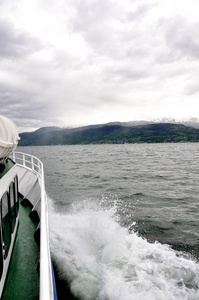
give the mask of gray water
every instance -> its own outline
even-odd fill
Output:
[[[44,162],[46,190],[49,198],[51,244],[52,254],[61,282],[69,286],[73,296],[78,299],[129,300],[133,299],[144,300],[199,299],[199,267],[198,263],[199,255],[199,195],[198,190],[199,168],[198,164],[199,152],[199,143],[193,143],[177,144],[135,144],[113,145],[87,145],[65,146],[19,147],[18,151],[34,154]],[[62,299],[67,299],[63,288]]]

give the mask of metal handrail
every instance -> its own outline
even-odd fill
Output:
[[[11,155],[11,156],[16,163],[25,167],[29,169],[30,169],[35,172],[41,177],[43,163],[36,157],[32,155],[21,152],[13,152]]]
[[[46,193],[45,189],[44,172],[43,164],[37,157],[21,152],[12,152],[12,158],[16,163],[16,164],[21,166],[37,174],[39,180],[41,191],[41,214],[40,219],[41,217],[40,224],[40,296],[40,300],[49,300],[54,299],[53,292],[53,284],[52,271],[50,251],[49,236],[48,214],[48,210]]]

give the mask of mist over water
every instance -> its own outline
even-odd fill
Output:
[[[199,266],[198,262],[199,254],[199,215],[198,186],[199,172],[198,168],[199,144],[164,144],[65,146],[39,147],[24,147],[19,150],[36,155],[44,162],[46,189],[49,196],[51,244],[52,254],[59,276],[63,282],[67,282],[75,299],[121,300],[140,299],[156,300],[185,299],[192,300],[199,299]]]

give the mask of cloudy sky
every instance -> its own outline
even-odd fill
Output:
[[[12,118],[20,129],[30,130],[44,126],[77,126],[115,121],[148,120],[163,117],[185,118],[190,117],[199,117],[199,0],[29,0],[0,0],[0,114]]]

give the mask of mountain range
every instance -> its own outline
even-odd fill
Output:
[[[117,144],[126,143],[144,143],[189,142],[199,142],[199,119],[192,119],[181,121],[176,121],[173,119],[162,119],[160,120],[154,120],[153,122],[145,121],[119,122],[115,122],[104,124],[85,126],[74,128],[47,127],[43,127],[33,132],[25,132],[20,134],[19,146],[28,146],[51,145],[62,145],[85,144],[104,144],[113,143]]]

